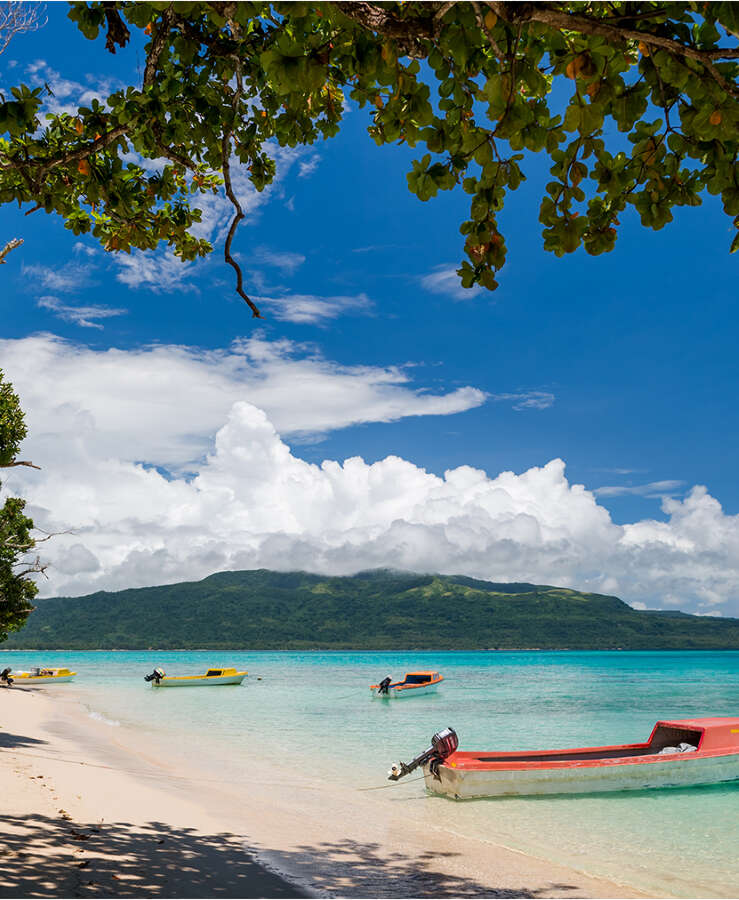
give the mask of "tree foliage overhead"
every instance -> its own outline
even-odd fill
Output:
[[[407,179],[411,191],[424,201],[458,186],[470,196],[469,218],[460,224],[461,284],[494,289],[507,252],[498,217],[507,198],[523,182],[528,154],[546,154],[552,175],[539,209],[545,248],[560,256],[582,247],[593,255],[613,249],[621,212],[634,206],[644,226],[658,230],[671,220],[673,206],[698,206],[704,191],[721,196],[725,212],[739,229],[739,62],[739,4],[728,2],[572,2],[568,3],[434,2],[222,3],[73,2],[69,14],[89,40],[103,39],[112,53],[126,46],[135,30],[147,34],[142,80],[79,109],[77,114],[41,115],[44,87],[19,85],[0,106],[0,199],[60,214],[75,234],[91,232],[108,251],[153,250],[162,240],[185,261],[209,253],[212,246],[192,233],[199,193],[218,190],[222,180],[235,212],[223,252],[236,271],[237,290],[257,316],[230,248],[243,213],[231,183],[231,166],[244,165],[255,188],[261,191],[274,177],[273,145],[295,147],[337,134],[347,100],[369,110],[369,134],[379,145],[401,141],[420,150]],[[131,150],[146,159],[166,161],[154,175],[127,158]]]
[[[29,575],[44,570],[37,560],[29,561],[28,554],[34,547],[36,543],[32,535],[33,521],[24,514],[25,502],[20,498],[8,497],[0,508],[0,641],[6,640],[9,631],[16,631],[22,627],[33,608],[31,601],[39,590]],[[17,460],[20,445],[26,435],[26,427],[18,396],[14,392],[11,384],[3,380],[3,373],[0,369],[0,469],[16,466],[30,466],[30,462]]]

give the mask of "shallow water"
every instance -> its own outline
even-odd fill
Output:
[[[295,771],[329,774],[334,783],[350,788],[384,786],[388,765],[424,750],[434,732],[450,724],[458,731],[462,749],[530,749],[645,741],[658,718],[739,714],[739,652],[391,652],[234,653],[179,652],[2,653],[0,665],[66,664],[79,671],[77,682],[52,688],[83,700],[92,715],[114,725],[136,728],[143,742],[175,739],[181,752],[196,763],[217,751],[223,776],[237,778],[256,752]],[[420,781],[376,792],[378,804],[417,798],[408,814],[456,832],[501,843],[650,891],[685,896],[736,896],[739,874],[736,850],[739,833],[739,784],[573,797],[519,798],[458,803],[425,795]],[[157,664],[171,674],[198,673],[213,665],[233,665],[250,670],[241,688],[153,690],[142,680]],[[368,685],[387,675],[426,669],[439,669],[446,679],[437,694],[389,701],[370,698]]]

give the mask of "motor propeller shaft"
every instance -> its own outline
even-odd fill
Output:
[[[430,762],[433,775],[438,778],[438,765],[456,751],[459,741],[454,728],[448,727],[432,736],[430,747],[422,753],[417,756],[409,763],[400,762],[392,766],[388,774],[389,780],[396,781],[408,774],[418,767]]]

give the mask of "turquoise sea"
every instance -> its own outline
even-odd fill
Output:
[[[658,718],[739,714],[739,652],[203,652],[174,652],[0,653],[0,666],[69,665],[79,673],[75,683],[53,688],[83,702],[91,715],[111,725],[136,728],[144,741],[175,741],[195,762],[217,747],[222,771],[238,778],[256,748],[293,771],[329,772],[333,781],[352,789],[386,785],[388,764],[425,750],[433,733],[449,724],[459,732],[461,749],[529,749],[644,741]],[[514,798],[460,803],[423,795],[423,783],[402,784],[377,792],[378,804],[415,794],[453,831],[494,841],[659,894],[736,897],[739,893],[739,784],[572,797]],[[197,674],[212,665],[233,665],[250,671],[242,687],[154,691],[142,680],[157,664],[171,674]],[[367,686],[386,675],[426,669],[440,670],[446,679],[437,694],[395,701],[372,700]]]

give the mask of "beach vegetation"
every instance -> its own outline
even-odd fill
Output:
[[[20,629],[33,609],[32,601],[39,589],[30,576],[43,570],[40,560],[31,556],[36,544],[32,531],[34,522],[24,513],[25,502],[22,498],[7,496],[0,508],[0,641],[5,640],[10,632]],[[0,470],[18,466],[34,466],[30,461],[18,459],[21,444],[27,433],[23,412],[17,395],[0,370]]]
[[[234,268],[237,294],[260,316],[231,247],[244,211],[232,181],[232,166],[243,167],[254,190],[261,191],[275,179],[277,147],[293,148],[337,135],[349,103],[365,112],[369,137],[378,145],[403,144],[417,152],[407,174],[408,189],[424,202],[453,189],[468,195],[469,211],[460,223],[458,275],[463,286],[495,290],[508,253],[500,214],[527,177],[535,157],[544,157],[551,176],[543,190],[538,215],[544,248],[559,257],[582,249],[593,256],[613,250],[623,216],[633,210],[645,228],[659,230],[672,221],[676,208],[700,205],[705,194],[718,195],[732,228],[726,249],[739,249],[739,84],[739,4],[728,2],[506,3],[502,2],[241,2],[71,2],[69,15],[89,41],[101,40],[112,55],[131,45],[141,56],[140,78],[73,109],[47,112],[45,102],[52,88],[42,83],[18,83],[0,97],[0,201],[61,216],[74,235],[90,234],[107,252],[151,251],[163,242],[182,261],[209,254],[214,247],[197,233],[202,195],[224,191],[234,210],[224,245],[225,262]]]

